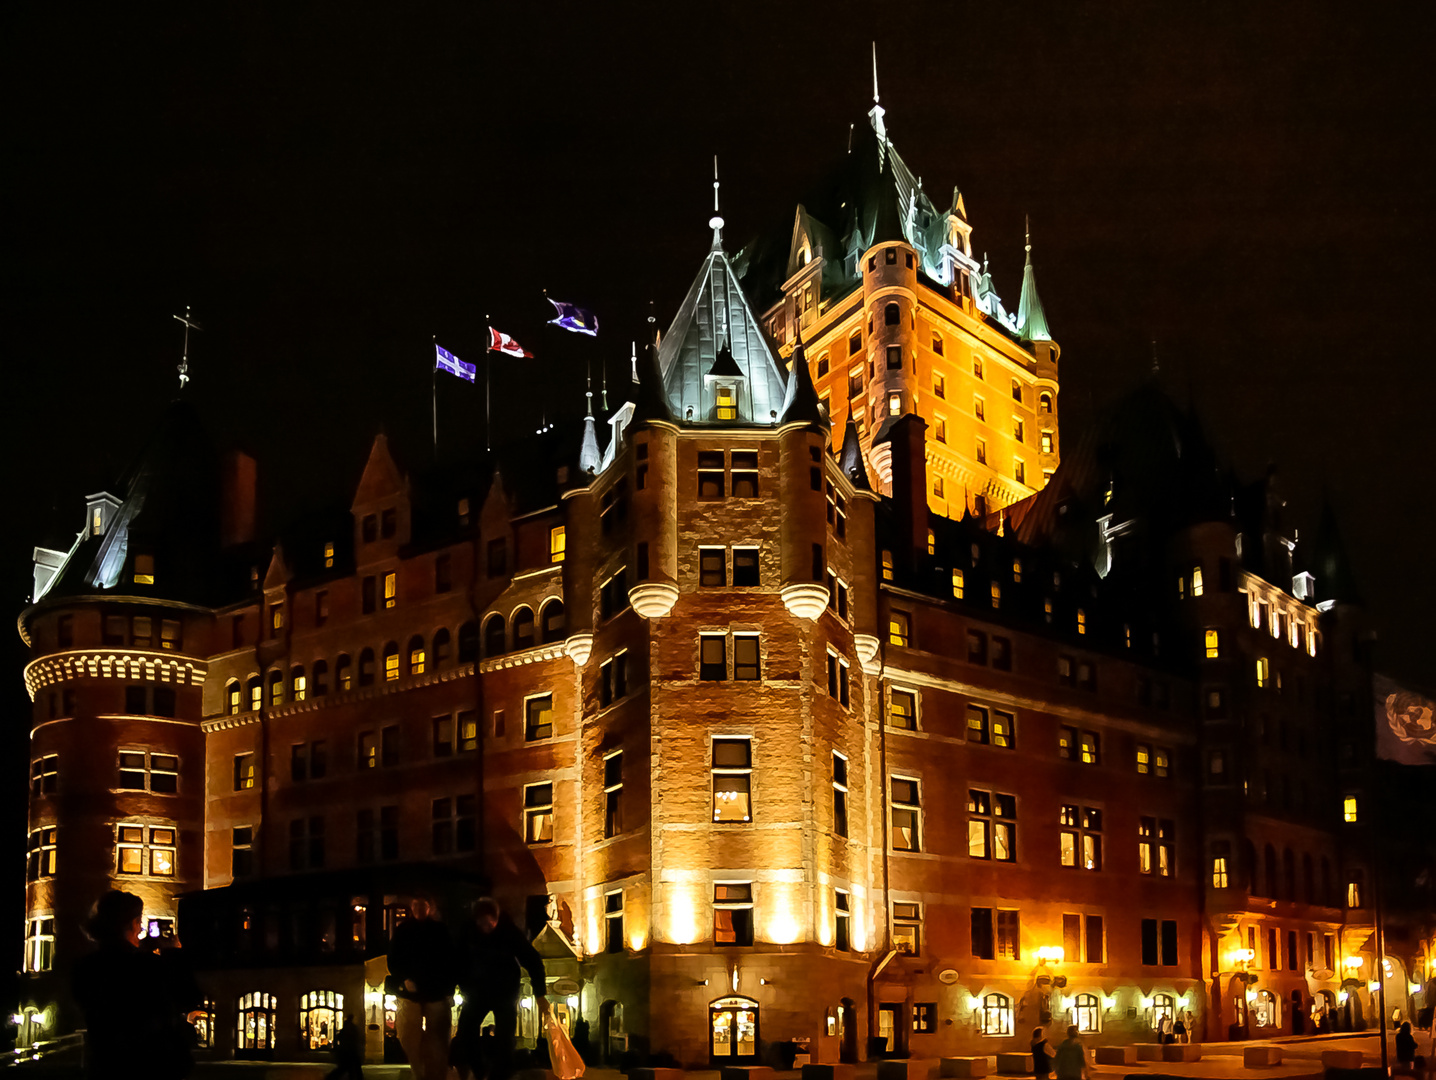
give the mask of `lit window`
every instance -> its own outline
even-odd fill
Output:
[[[1139,869],[1141,873],[1170,878],[1174,872],[1174,846],[1175,826],[1172,820],[1141,817],[1139,821]]]
[[[46,917],[27,920],[27,929],[23,968],[24,972],[41,972],[51,970],[53,965],[54,943],[54,917]]]
[[[933,493],[936,498],[940,499],[945,498],[945,485],[943,477],[935,477],[933,484]],[[929,554],[934,553],[930,546]]]
[[[1208,629],[1204,631],[1205,658],[1219,658],[1220,654],[1220,634],[1218,630],[1214,629]]]
[[[936,398],[941,399],[945,399],[945,380],[942,374],[934,373],[933,378],[933,391]]]
[[[242,753],[234,755],[233,790],[238,791],[255,787],[255,755],[251,753]]]
[[[1014,583],[1020,583],[1022,579],[1022,564],[1020,558],[1014,558],[1012,568],[1013,579]]]
[[[1270,675],[1270,666],[1267,658],[1262,657],[1257,659],[1256,664],[1256,670],[1257,686],[1264,688],[1269,686],[1271,680]]]
[[[384,579],[384,606],[387,610],[396,607],[397,593],[397,573],[392,571],[385,574]]]
[[[730,823],[751,821],[752,743],[747,739],[714,738],[712,746],[712,783],[713,821]]]
[[[990,585],[990,594],[991,604],[994,609],[1000,608],[1001,602],[1001,584],[993,581]]]
[[[885,581],[892,581],[894,576],[894,566],[892,552],[889,550],[883,550],[881,554],[882,562],[882,579]]]
[[[557,526],[550,529],[549,547],[551,563],[560,563],[564,561],[566,550],[566,531],[564,526]]]
[[[424,673],[426,666],[426,651],[421,637],[410,644],[409,661],[410,673],[415,675]]]
[[[524,790],[524,833],[527,844],[552,843],[554,832],[554,812],[553,783],[547,782],[525,785]]]
[[[550,738],[553,734],[553,698],[551,693],[526,699],[525,704],[525,741],[533,741]]]
[[[1041,434],[1041,451],[1046,454],[1053,453],[1053,433],[1049,431],[1043,431]]]
[[[1193,568],[1191,576],[1191,595],[1194,597],[1199,597],[1203,595],[1204,590],[1203,571],[1201,566],[1197,566]]]
[[[896,777],[891,778],[891,843],[894,851],[917,852],[921,850],[919,786],[917,779]]]
[[[917,692],[895,689],[889,691],[889,722],[892,727],[907,730],[916,730],[917,702]]]
[[[753,895],[751,882],[721,882],[714,885],[714,944],[720,946],[751,946],[753,942]]]
[[[32,882],[55,874],[57,865],[57,830],[54,826],[36,830],[29,833],[26,870],[27,880]]]
[[[1144,775],[1150,773],[1150,747],[1144,744],[1138,744],[1136,753],[1137,761],[1137,772]]]
[[[976,378],[983,379],[983,361],[981,357],[974,355],[973,360],[973,373]]]
[[[1346,795],[1343,799],[1343,817],[1345,822],[1350,823],[1355,823],[1358,819],[1358,800],[1356,795]]]
[[[892,938],[894,949],[901,955],[918,956],[921,952],[921,906],[916,903],[905,903],[893,902]]]
[[[1024,422],[1021,418],[1013,417],[1013,436],[1016,441],[1020,443],[1025,442],[1025,426]]]
[[[930,555],[935,554],[935,532],[930,528],[927,532],[927,550]],[[941,494],[940,489],[936,493]],[[940,485],[941,481],[936,482]]]
[[[969,856],[973,858],[1010,862],[1016,859],[1016,801],[1014,796],[973,789],[969,791],[968,810],[969,815],[968,824]]]
[[[135,555],[133,579],[135,584],[154,585],[154,559],[152,555],[142,555]]]
[[[1086,618],[1084,609],[1079,608],[1077,612],[1077,632],[1085,635],[1087,627]]]
[[[331,568],[334,566],[335,552],[335,544],[331,541],[324,544],[324,564],[326,568]]]
[[[298,702],[306,699],[307,693],[307,680],[303,666],[295,666],[291,672],[291,700]]]
[[[975,418],[979,421],[985,421],[985,402],[983,398],[979,397],[974,397],[974,412]]]
[[[733,386],[721,386],[717,388],[716,417],[719,421],[730,420],[735,420],[737,416],[736,394]]]
[[[906,613],[892,610],[889,617],[889,638],[891,644],[905,647],[910,646],[911,632],[910,616]]]
[[[397,646],[391,645],[386,648],[384,660],[385,681],[398,681],[400,674],[400,664]]]
[[[130,875],[148,875],[158,877],[175,877],[176,832],[172,827],[148,828],[144,826],[122,824],[117,827],[116,865],[118,873]]]
[[[976,443],[976,458],[979,463],[985,464],[987,461],[987,449],[985,440],[979,438]]]
[[[1100,744],[1099,737],[1096,733],[1083,731],[1080,738],[1080,759],[1084,764],[1095,765],[1099,763],[1100,751]]]
[[[1000,993],[990,993],[984,996],[981,1013],[982,1033],[988,1036],[1009,1036],[1013,1034],[1013,1010],[1010,997]]]
[[[964,595],[964,570],[955,567],[952,571],[952,590],[954,598],[962,599]]]
[[[897,393],[891,393],[888,399],[888,411],[890,416],[897,416],[901,414],[901,394]]]
[[[1227,888],[1229,884],[1229,876],[1227,846],[1225,842],[1215,845],[1212,861],[1212,869],[1211,880],[1213,888]]]
[[[1025,483],[1025,462],[1020,459],[1015,459],[1014,464],[1014,478],[1017,483]]]
[[[947,427],[945,419],[939,419],[935,422],[935,437],[938,442],[945,444],[947,441]]]

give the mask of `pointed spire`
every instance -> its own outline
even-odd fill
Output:
[[[604,414],[607,414],[608,408],[606,382],[606,363],[601,362],[601,408]]]
[[[884,242],[897,241],[906,242],[898,205],[899,193],[891,165],[891,155],[884,160],[873,197],[876,203],[873,209],[873,225],[868,247]]]
[[[638,370],[638,362],[636,350],[636,341],[631,342],[631,380],[635,385],[640,382]]]
[[[635,380],[638,384],[635,395],[635,421],[654,420],[670,421],[672,417],[663,388],[663,382],[658,369],[658,341],[655,333],[655,340],[646,348],[643,356],[634,358]]]
[[[586,395],[586,407],[585,426],[579,456],[579,466],[581,474],[590,475],[596,473],[602,460],[597,441],[595,421],[592,408],[591,374],[590,373]]]
[[[860,435],[851,412],[848,417],[843,443],[840,453],[840,468],[857,489],[867,491],[872,490],[862,454]]]
[[[1031,261],[1030,220],[1026,219],[1026,238],[1025,245],[1026,257],[1017,320],[1018,336],[1025,341],[1050,341],[1051,337],[1035,283],[1035,273]]]
[[[714,179],[713,183],[714,197],[713,217],[710,219],[709,226],[713,231],[713,241],[712,245],[715,250],[720,250],[722,246],[722,229],[725,223],[719,212],[719,197],[718,160],[716,153],[714,159]]]
[[[812,379],[799,326],[797,331],[784,400],[779,413],[780,422],[802,421],[830,427],[831,420],[825,416]]]
[[[885,110],[880,104],[878,81],[876,53],[876,44],[873,40],[872,47],[873,91],[873,107],[870,111],[869,115],[873,128],[881,141],[885,142],[887,138],[884,120]]]

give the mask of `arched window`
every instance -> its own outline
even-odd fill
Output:
[[[1171,994],[1159,993],[1153,996],[1153,1006],[1151,1020],[1151,1024],[1154,1031],[1161,1027],[1161,1021],[1165,1018],[1170,1025],[1174,1021],[1175,1001]]]
[[[1094,995],[1089,993],[1077,994],[1074,1001],[1073,1018],[1080,1033],[1091,1034],[1099,1032],[1100,1028],[1100,1010],[1098,998]]]
[[[353,689],[353,666],[350,657],[346,654],[340,654],[335,664],[335,684],[336,692],[344,692]]]
[[[1297,898],[1296,887],[1296,865],[1294,853],[1290,848],[1285,848],[1282,856],[1283,864],[1283,881],[1285,889],[1282,898],[1294,902]]]
[[[273,1048],[275,1017],[275,996],[265,993],[249,993],[238,998],[237,1013],[236,1050],[269,1050]]]
[[[524,606],[517,609],[512,616],[514,649],[518,651],[532,647],[535,642],[535,617],[531,608]]]
[[[372,686],[374,681],[374,651],[367,646],[360,654],[358,666],[358,682],[361,687]]]
[[[983,998],[982,1017],[982,1034],[992,1036],[1010,1036],[1013,1032],[1013,1012],[1010,997],[999,993],[989,993]]]
[[[235,715],[241,712],[243,708],[243,695],[241,683],[236,679],[230,679],[226,685],[226,694],[225,698],[227,714]]]
[[[1053,410],[1053,401],[1050,392],[1044,391],[1039,396],[1039,411],[1050,414]]]
[[[479,636],[477,624],[471,620],[462,625],[459,632],[458,649],[458,659],[460,663],[470,663],[476,660],[479,654]]]
[[[292,701],[298,702],[306,700],[308,687],[304,666],[295,664],[291,669],[290,676],[290,696]]]
[[[322,697],[328,693],[328,666],[327,661],[321,659],[314,662],[311,673],[311,690],[314,697]]]
[[[542,639],[544,643],[554,643],[564,640],[566,633],[566,620],[563,602],[555,598],[544,604],[541,611]]]
[[[384,677],[386,681],[397,681],[400,673],[400,666],[399,649],[396,643],[391,641],[385,645],[383,652],[384,668]]]
[[[301,1045],[311,1050],[325,1049],[333,1045],[339,1029],[343,1023],[344,995],[333,991],[322,990],[308,992],[300,997],[299,1017]]]
[[[485,620],[483,634],[483,653],[486,658],[502,655],[505,651],[506,629],[504,617],[496,613]]]
[[[252,711],[257,711],[263,706],[263,682],[259,675],[252,675],[248,682],[248,708]]]
[[[885,314],[884,324],[887,326],[896,326],[900,325],[900,306],[894,302],[890,302],[885,307]]]
[[[268,677],[269,689],[269,703],[271,707],[276,707],[282,704],[284,699],[284,676],[280,670],[275,669],[270,672]]]
[[[1022,400],[1022,390],[1020,382],[1014,378],[1011,382],[1013,400],[1020,403]]]
[[[1253,1025],[1257,1027],[1276,1027],[1279,1023],[1278,1003],[1276,997],[1270,990],[1262,989],[1257,992],[1252,1011],[1252,1017]]]
[[[208,1049],[214,1047],[214,1025],[217,1018],[216,1004],[211,1000],[204,1000],[197,1016],[193,1019],[192,1024],[195,1030],[195,1045],[200,1048]]]
[[[451,657],[451,635],[447,628],[440,628],[435,633],[432,644],[432,662],[436,668],[448,662]]]
[[[408,649],[409,675],[417,675],[425,672],[427,664],[427,657],[424,640],[421,635],[415,635],[410,638]]]
[[[1280,894],[1278,888],[1278,879],[1277,856],[1274,848],[1271,844],[1267,844],[1264,849],[1264,866],[1265,874],[1264,878],[1265,890],[1262,895],[1271,898],[1277,898]]]
[[[1302,898],[1306,903],[1313,904],[1317,902],[1315,890],[1315,880],[1313,860],[1310,853],[1304,853],[1302,857],[1303,881],[1303,894]]]

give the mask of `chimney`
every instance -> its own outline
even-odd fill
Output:
[[[220,538],[222,549],[251,541],[255,538],[257,490],[257,467],[254,459],[241,451],[233,450],[224,454],[221,460],[221,479]]]
[[[897,559],[906,561],[909,566],[915,565],[918,552],[925,552],[929,517],[927,497],[926,444],[926,422],[917,414],[908,414],[895,421],[886,435],[891,447],[891,490],[898,532],[899,550],[894,553]]]

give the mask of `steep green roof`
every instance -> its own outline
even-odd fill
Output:
[[[1025,265],[1017,319],[1017,328],[1020,339],[1024,341],[1048,341],[1052,340],[1047,324],[1044,310],[1037,292],[1034,271],[1031,258],[1030,232],[1027,237]]]

